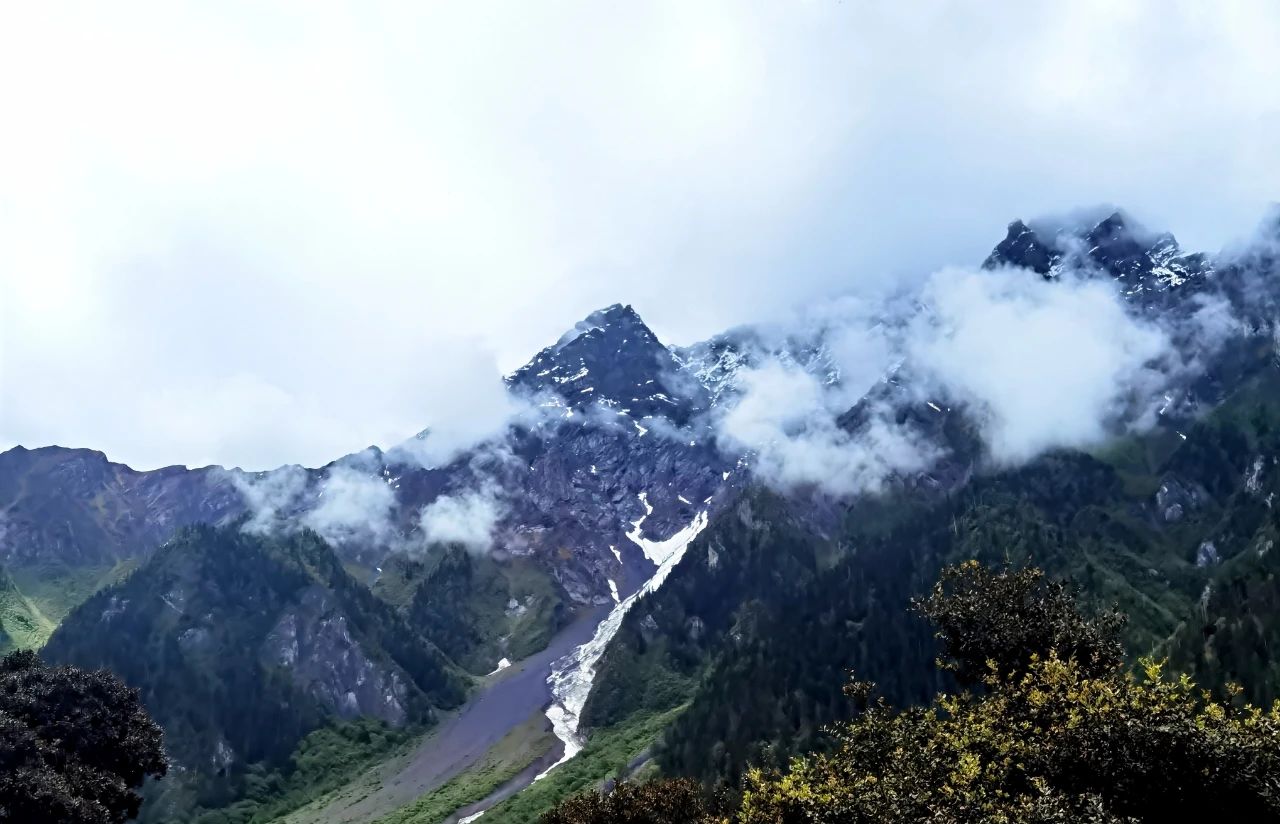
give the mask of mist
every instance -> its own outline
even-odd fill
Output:
[[[993,460],[1003,463],[1020,462],[1055,447],[1078,447],[1098,443],[1115,430],[1110,424],[1123,414],[1125,402],[1134,391],[1149,395],[1164,384],[1162,368],[1173,347],[1168,334],[1153,323],[1132,316],[1113,282],[1070,275],[1050,283],[1025,270],[981,271],[948,269],[931,278],[922,296],[931,312],[918,318],[909,335],[905,354],[947,403],[962,402],[974,412]]]
[[[424,541],[428,544],[460,544],[470,551],[481,554],[491,548],[495,528],[507,509],[495,486],[485,485],[477,489],[442,496],[423,508],[418,519]]]
[[[1175,396],[1230,339],[1251,331],[1222,296],[1209,291],[1187,298],[1185,311],[1141,314],[1109,276],[1067,267],[1051,280],[1024,269],[982,269],[947,267],[927,277],[917,292],[893,295],[879,305],[860,300],[793,312],[794,327],[775,326],[750,355],[758,365],[739,374],[736,400],[715,418],[720,445],[732,454],[746,453],[755,476],[785,491],[809,486],[837,496],[878,492],[889,480],[926,471],[945,455],[943,444],[925,437],[919,424],[899,412],[904,403],[929,415],[963,414],[976,428],[987,463],[1006,466],[1024,462],[1053,449],[1093,447],[1121,435],[1148,431],[1175,402]],[[824,346],[825,360],[805,367],[778,344],[785,341]],[[841,419],[858,403],[863,425],[849,428]]]

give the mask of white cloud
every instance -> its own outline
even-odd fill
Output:
[[[354,541],[383,546],[392,536],[393,525],[391,519],[395,498],[392,487],[378,474],[370,474],[367,468],[339,464],[330,468],[321,484],[317,504],[300,518],[301,525],[313,530],[331,543]]]
[[[923,295],[931,314],[921,317],[909,340],[908,357],[955,399],[969,403],[980,419],[993,458],[1002,461],[1024,460],[1052,447],[1080,446],[1101,441],[1109,432],[1108,425],[1120,417],[1135,386],[1159,387],[1163,378],[1151,365],[1170,353],[1171,343],[1165,331],[1129,314],[1114,284],[1108,280],[1067,277],[1051,284],[1024,270],[984,271],[949,269],[933,275]]]
[[[491,546],[494,530],[507,509],[492,485],[484,485],[477,489],[440,497],[422,509],[419,522],[425,541],[432,543],[458,543],[475,552],[487,551]]]
[[[1264,1],[1210,7],[1191,2],[1028,4],[671,3],[587,4],[216,5],[171,2],[10,4],[0,14],[0,93],[7,120],[0,142],[0,443],[89,445],[141,466],[212,462],[256,468],[296,462],[314,465],[369,443],[392,444],[434,422],[433,408],[461,377],[511,368],[590,310],[615,301],[633,302],[665,337],[682,343],[811,297],[983,257],[1007,220],[1104,200],[1119,203],[1196,246],[1213,246],[1246,229],[1280,188],[1273,148],[1280,136],[1280,10]]]
[[[291,465],[266,472],[252,474],[239,472],[228,473],[246,506],[248,517],[243,526],[244,531],[258,533],[269,533],[279,528],[286,527],[307,486],[307,473],[302,467]]]
[[[742,374],[741,399],[720,420],[720,434],[733,449],[752,451],[751,468],[758,478],[785,489],[815,485],[835,494],[845,495],[877,491],[891,474],[924,470],[937,458],[937,450],[904,428],[895,426],[878,415],[871,418],[869,427],[855,435],[837,426],[836,415],[844,409],[832,405],[840,393],[829,393],[813,375],[772,361]]]

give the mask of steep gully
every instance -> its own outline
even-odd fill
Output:
[[[596,628],[590,640],[574,648],[572,652],[554,662],[548,679],[552,700],[545,713],[563,749],[560,758],[535,775],[527,771],[506,784],[488,798],[466,810],[466,816],[458,820],[458,824],[468,824],[477,820],[492,806],[532,783],[541,780],[581,751],[586,742],[580,732],[580,717],[594,682],[597,664],[620,627],[624,617],[637,600],[659,588],[682,558],[688,546],[708,524],[707,511],[699,512],[689,524],[664,540],[656,541],[642,537],[642,525],[652,510],[645,493],[640,493],[639,498],[647,513],[634,522],[626,537],[637,545],[648,559],[656,565],[655,572],[636,592],[618,602]],[[611,590],[616,593],[616,584],[610,580]]]
[[[408,757],[376,769],[376,790],[336,795],[322,810],[316,811],[314,820],[334,824],[350,824],[372,821],[434,790],[472,766],[511,731],[539,712],[544,713],[559,744],[526,770],[477,803],[456,812],[447,820],[461,824],[479,819],[484,812],[575,757],[585,743],[579,729],[580,717],[595,678],[597,665],[628,611],[640,597],[659,588],[682,558],[687,547],[709,522],[706,510],[698,513],[690,523],[662,541],[642,537],[643,524],[652,510],[643,492],[639,498],[647,513],[634,522],[626,535],[655,566],[653,574],[632,594],[615,602],[611,609],[601,606],[588,610],[556,636],[543,651],[490,673],[488,684],[459,712],[445,719]]]

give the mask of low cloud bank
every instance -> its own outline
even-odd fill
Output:
[[[1133,395],[1146,396],[1163,386],[1174,357],[1169,332],[1129,313],[1113,282],[1069,276],[1049,283],[1022,270],[986,271],[945,270],[928,281],[923,298],[930,311],[918,317],[906,341],[906,356],[944,397],[966,404],[976,417],[993,460],[1008,463],[1022,461],[1054,447],[1078,447],[1104,440],[1128,411]]]
[[[1207,360],[1244,327],[1224,298],[1208,293],[1189,298],[1182,310],[1143,315],[1123,297],[1112,278],[1067,271],[1050,282],[1023,269],[987,270],[948,268],[928,278],[918,292],[876,304],[832,302],[817,313],[799,313],[794,328],[777,330],[752,355],[753,367],[738,373],[736,403],[716,417],[721,443],[732,452],[748,451],[754,472],[765,482],[786,489],[809,485],[839,496],[879,490],[889,478],[925,471],[944,455],[944,447],[905,407],[945,414],[961,409],[976,426],[988,459],[997,464],[1019,463],[1053,448],[1085,447],[1126,432],[1153,427],[1172,387],[1202,371]],[[793,353],[795,340],[822,347],[822,356],[803,364]],[[851,431],[837,421],[864,397],[860,425]]]

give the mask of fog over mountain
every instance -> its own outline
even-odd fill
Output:
[[[664,343],[691,344],[740,323],[776,320],[829,296],[939,283],[941,269],[982,260],[994,226],[1104,201],[1122,204],[1149,225],[1173,230],[1186,248],[1217,250],[1258,220],[1280,185],[1271,156],[1280,131],[1279,13],[1267,3],[1151,3],[989,4],[975,11],[941,1],[898,7],[851,3],[661,3],[618,9],[569,2],[536,15],[525,4],[369,9],[330,4],[244,16],[239,9],[144,3],[109,10],[90,4],[43,4],[0,12],[0,89],[10,124],[0,139],[0,444],[92,446],[133,465],[316,466],[371,444],[388,449],[428,426],[465,444],[504,422],[512,412],[500,378],[588,312],[616,301],[634,305]],[[1071,362],[1107,375],[1132,374],[1163,341],[1103,311],[1097,318],[1125,354]],[[972,378],[958,389],[991,404],[997,440],[1014,456],[1047,443],[999,403],[1003,388]],[[1076,399],[1104,411],[1117,399],[1093,391],[1081,372]],[[959,324],[947,339],[978,354],[986,343]],[[998,316],[1012,295],[966,294],[953,299],[989,303]],[[1101,299],[1072,289],[1070,300]]]

